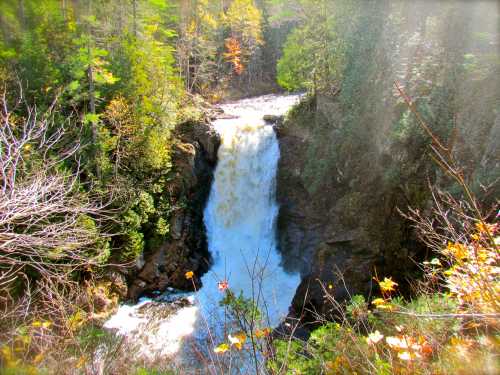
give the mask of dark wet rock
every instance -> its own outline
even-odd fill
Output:
[[[276,339],[287,340],[291,337],[303,341],[307,341],[310,335],[310,331],[307,327],[307,324],[303,324],[303,322],[299,320],[292,317],[288,317],[280,323],[276,328],[274,328],[271,335],[272,339]]]
[[[283,116],[271,115],[265,115],[264,114],[263,119],[266,123],[271,124],[277,125],[283,122],[284,117]]]
[[[175,240],[179,240],[182,236],[182,232],[184,228],[184,218],[185,218],[183,210],[176,210],[172,215],[170,222],[170,233],[171,237]]]
[[[189,123],[180,124],[176,129],[176,137],[179,141],[175,145],[172,159],[175,173],[173,179],[168,183],[173,199],[178,202],[169,222],[170,232],[170,238],[158,247],[144,255],[143,265],[130,278],[128,297],[135,300],[143,294],[171,287],[182,290],[190,290],[194,287],[192,281],[185,278],[186,271],[193,271],[198,277],[208,270],[210,260],[203,221],[203,210],[209,195],[220,140],[218,135],[209,123]]]
[[[157,301],[153,300],[141,306],[138,310],[139,315],[143,315],[152,317],[156,320],[162,320],[166,319],[179,310],[185,307],[192,306],[193,304],[188,298],[182,297],[167,303],[162,301]]]

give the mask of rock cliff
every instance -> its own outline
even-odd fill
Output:
[[[379,294],[372,277],[392,276],[400,283],[399,290],[405,293],[411,291],[407,280],[413,280],[420,274],[416,263],[429,255],[424,245],[419,242],[410,222],[400,214],[410,207],[426,211],[432,203],[429,187],[429,182],[451,191],[459,191],[429,157],[426,140],[413,135],[403,139],[394,135],[390,110],[380,114],[376,122],[365,117],[365,131],[353,137],[342,124],[342,107],[333,97],[313,97],[305,100],[282,121],[275,121],[281,152],[277,181],[277,197],[280,207],[278,222],[278,239],[285,265],[289,270],[299,270],[303,276],[293,301],[291,315],[300,317],[307,322],[316,321],[316,313],[326,316],[335,317],[331,304],[323,302],[326,289],[340,304],[354,294]],[[476,137],[469,129],[470,124],[464,123],[458,129],[456,142],[457,156],[465,155],[471,182],[483,180],[487,174],[492,180],[499,164],[498,145],[491,147],[491,142],[498,134],[498,117]],[[488,206],[488,196],[481,196],[483,203]],[[495,194],[490,190],[490,201]]]
[[[287,269],[301,271],[302,279],[292,303],[292,315],[299,316],[305,321],[311,322],[316,320],[314,316],[315,312],[323,314],[328,313],[329,307],[323,301],[324,291],[322,286],[332,285],[335,298],[340,301],[347,300],[349,293],[369,294],[371,287],[371,276],[374,265],[381,254],[383,245],[370,239],[370,229],[374,229],[367,217],[369,210],[365,203],[372,200],[362,194],[372,194],[376,204],[381,202],[368,186],[360,186],[350,189],[335,178],[336,171],[323,175],[308,176],[310,150],[313,143],[328,143],[332,141],[325,135],[321,139],[309,125],[316,121],[314,112],[306,110],[307,118],[290,118],[277,128],[281,152],[278,175],[277,196],[280,207],[278,222],[278,236],[279,244]],[[312,189],[311,185],[317,183],[313,178],[320,179],[320,188]],[[313,160],[318,164],[322,162],[320,152]]]
[[[169,239],[155,250],[148,253],[136,268],[128,292],[128,298],[136,299],[142,294],[172,287],[177,289],[188,290],[192,288],[192,282],[185,279],[185,271],[192,270],[198,275],[207,271],[210,263],[210,257],[207,247],[205,231],[203,220],[203,210],[209,195],[213,172],[217,158],[217,152],[220,141],[219,137],[208,121],[203,123],[185,123],[178,126],[175,131],[175,142],[172,158],[174,173],[173,179],[169,183],[170,194],[173,201],[182,203],[176,205],[177,209],[172,213],[169,225],[170,230]]]

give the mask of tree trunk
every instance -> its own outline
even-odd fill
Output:
[[[19,0],[19,10],[18,8],[19,14],[19,18],[21,25],[23,29],[26,29],[26,25],[25,12],[24,0]]]
[[[61,13],[64,20],[65,21],[67,21],[66,3],[66,0],[61,0]]]
[[[137,0],[133,0],[132,2],[133,8],[133,33],[135,38],[137,39]]]
[[[91,121],[91,126],[93,147],[95,151],[96,163],[96,173],[98,178],[101,179],[101,173],[99,164],[100,154],[100,146],[98,143],[98,134],[97,123],[94,117]],[[95,91],[93,75],[93,67],[91,63],[87,70],[88,79],[89,83],[89,109],[91,114],[94,115],[96,114],[95,96]],[[90,47],[89,49],[89,56],[90,54]]]
[[[91,39],[89,39],[87,47],[88,51],[88,55],[89,63],[87,70],[87,74],[89,86],[89,110],[92,115],[96,114],[95,86],[94,82],[93,59],[92,52]],[[98,134],[97,123],[94,116],[91,121],[91,125],[93,148],[95,150],[96,164],[96,174],[99,180],[101,177],[100,164],[100,146],[98,142]],[[92,15],[92,0],[89,0],[88,9],[88,16]],[[92,31],[90,25],[89,25],[87,30],[89,38],[92,38]]]

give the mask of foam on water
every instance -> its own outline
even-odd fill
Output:
[[[198,308],[194,302],[194,297],[192,296],[187,298],[191,305],[183,307],[171,314],[162,314],[158,311],[164,308],[163,304],[148,298],[141,298],[137,304],[133,305],[124,304],[120,306],[117,312],[104,324],[104,328],[115,331],[119,335],[126,337],[127,341],[133,347],[134,355],[141,359],[153,359],[164,356],[170,356],[178,352],[180,347],[182,338],[193,333],[194,328],[198,313]]]

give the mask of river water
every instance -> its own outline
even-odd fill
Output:
[[[218,152],[218,161],[210,194],[204,214],[209,249],[213,259],[212,267],[201,279],[203,287],[198,291],[188,295],[174,295],[168,292],[156,299],[141,299],[137,305],[123,305],[106,323],[104,327],[115,330],[129,341],[136,343],[137,356],[152,359],[169,357],[185,370],[207,367],[214,367],[215,373],[220,354],[214,354],[213,349],[219,344],[227,341],[227,336],[238,331],[237,324],[220,302],[229,291],[237,296],[241,295],[259,307],[261,314],[260,326],[274,327],[287,315],[289,306],[300,280],[299,274],[291,274],[284,271],[276,244],[276,221],[278,206],[275,199],[277,166],[279,158],[279,146],[273,127],[263,121],[263,115],[282,115],[301,99],[299,95],[268,95],[242,100],[222,105],[224,112],[234,118],[216,120],[213,125],[221,137],[221,145]],[[231,372],[252,373],[252,367],[243,359]],[[161,314],[162,307],[172,311],[172,300],[177,300],[178,307],[173,313]]]

